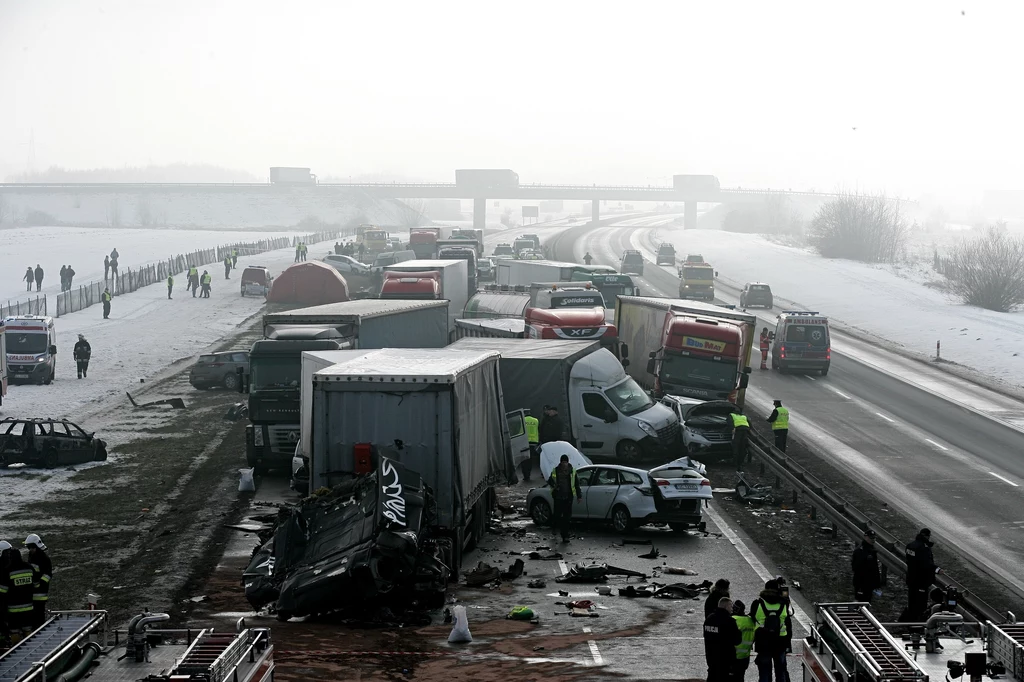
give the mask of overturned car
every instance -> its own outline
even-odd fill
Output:
[[[242,577],[247,600],[258,610],[274,604],[279,620],[391,603],[441,605],[451,569],[445,563],[452,556],[451,539],[433,534],[434,498],[420,476],[394,460],[380,455],[375,469],[304,499],[298,506],[281,509],[275,527],[264,535]]]

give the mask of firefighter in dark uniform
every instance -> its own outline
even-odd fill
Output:
[[[91,346],[85,338],[83,334],[78,334],[78,340],[73,348],[73,357],[76,361],[78,378],[80,379],[87,376],[88,367],[91,356]]]
[[[851,564],[852,564],[854,596],[856,601],[870,603],[875,590],[882,586],[877,551],[875,547],[875,531],[868,529],[864,534],[861,545],[853,552]]]
[[[20,551],[13,548],[11,544],[5,541],[0,541],[0,592],[0,601],[3,602],[7,628],[13,645],[32,631],[34,582],[33,568],[23,560]]]
[[[742,642],[742,635],[738,626],[732,615],[733,601],[727,597],[721,597],[716,608],[705,620],[703,626],[703,634],[708,671],[707,682],[726,682],[731,679],[736,665],[736,647]]]
[[[28,547],[29,555],[29,564],[33,570],[34,577],[33,594],[33,628],[39,628],[45,621],[48,602],[48,596],[52,575],[52,563],[46,552],[46,546],[37,534],[30,534],[23,543]]]
[[[736,471],[742,471],[743,464],[748,455],[747,442],[749,435],[749,423],[747,418],[742,413],[736,412],[730,413],[731,423],[733,428],[732,441]]]
[[[928,528],[923,528],[912,542],[907,545],[905,551],[905,560],[907,567],[906,579],[908,591],[908,606],[900,618],[900,622],[923,622],[928,605],[929,588],[935,581],[935,577],[941,570],[934,562],[932,549],[934,542],[930,540],[931,532]]]
[[[767,421],[771,426],[774,435],[775,447],[785,453],[788,438],[789,416],[789,410],[782,406],[781,400],[776,399],[774,402],[774,409],[767,419]]]

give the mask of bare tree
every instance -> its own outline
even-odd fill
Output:
[[[511,228],[516,226],[519,224],[515,221],[512,208],[509,207],[505,209],[500,219],[501,224],[507,228]]]
[[[136,215],[139,225],[143,227],[147,227],[151,225],[153,221],[152,216],[152,212],[148,196],[143,195],[139,195],[136,206]]]
[[[800,213],[791,206],[789,200],[784,194],[772,192],[756,203],[741,205],[728,211],[722,219],[721,230],[733,232],[767,234],[790,234],[802,232],[803,224]]]
[[[825,203],[817,212],[811,222],[809,238],[820,254],[828,258],[844,258],[866,262],[894,262],[903,255],[906,243],[908,228],[900,209],[899,202],[883,195],[869,196],[846,194]]]
[[[987,233],[962,242],[952,249],[949,256],[941,261],[941,271],[948,279],[951,292],[965,303],[1000,312],[1008,312],[1024,303],[1024,238],[1011,236],[997,226],[992,226]]]
[[[426,214],[426,202],[421,199],[396,201],[401,212],[399,220],[401,225],[405,227],[415,227],[430,222]]]

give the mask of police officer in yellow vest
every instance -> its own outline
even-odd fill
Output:
[[[539,456],[537,449],[539,441],[539,419],[529,415],[524,418],[525,428],[529,443],[530,457],[520,465],[524,481],[530,481],[533,467],[533,459]]]
[[[788,408],[782,406],[781,400],[776,399],[774,402],[774,409],[767,419],[767,422],[771,424],[776,448],[785,453],[788,436],[789,418],[789,412]]]
[[[200,281],[201,283],[202,293],[201,297],[208,298],[210,297],[211,288],[212,284],[212,276],[205,269]]]
[[[187,274],[187,290],[191,288],[193,297],[196,297],[199,287],[199,276],[197,267],[190,267]]]
[[[748,456],[747,443],[749,435],[749,423],[747,418],[741,413],[737,411],[730,414],[731,422],[733,429],[732,442],[736,471],[742,471],[744,461],[749,459]]]
[[[733,603],[732,615],[741,634],[741,643],[735,646],[736,656],[736,661],[732,676],[734,680],[742,681],[749,666],[756,630],[756,625],[753,617],[746,615],[744,602],[737,600]]]
[[[101,296],[101,300],[103,308],[103,319],[108,319],[110,314],[112,297],[110,293],[108,288],[105,288]]]
[[[14,645],[32,631],[33,615],[34,575],[32,567],[23,560],[20,551],[13,548],[9,542],[0,541],[0,602],[5,606],[4,615],[6,626]]]

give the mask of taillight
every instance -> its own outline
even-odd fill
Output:
[[[785,347],[783,344],[780,348],[780,356],[781,358],[785,358],[786,357],[785,352]]]
[[[634,486],[642,495],[647,496],[653,496],[653,491],[649,488],[646,487]]]
[[[702,486],[710,486],[711,484],[709,480],[707,479],[703,479],[700,484]]]
[[[671,485],[669,481],[668,480],[660,479],[654,479],[654,481],[655,485],[659,486],[659,487]]]
[[[826,351],[826,359],[829,360],[830,360],[830,349],[829,347]]]

